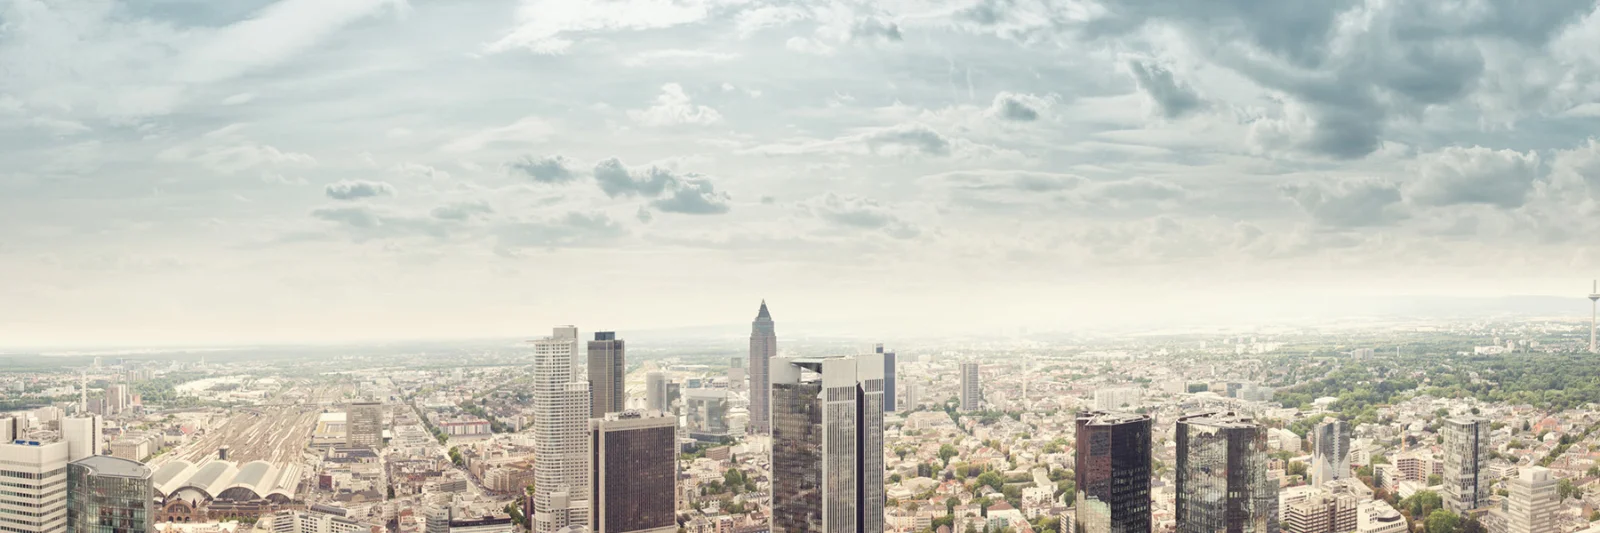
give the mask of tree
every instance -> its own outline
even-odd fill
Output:
[[[1557,490],[1559,501],[1563,502],[1569,497],[1582,498],[1582,489],[1577,487],[1568,479],[1563,478],[1558,483]]]
[[[1286,474],[1293,476],[1305,476],[1307,473],[1307,466],[1304,462],[1290,462],[1286,469]]]
[[[1442,476],[1438,474],[1430,474],[1428,477],[1427,482],[1429,486],[1436,486],[1442,483]]]
[[[1461,518],[1454,513],[1444,509],[1437,509],[1428,515],[1425,524],[1425,533],[1458,533],[1457,528],[1461,527]]]
[[[960,454],[959,452],[953,445],[946,443],[947,444],[942,444],[938,452],[938,456],[943,462],[943,466],[948,466],[950,459]]]
[[[992,471],[986,471],[978,477],[978,483],[981,485],[986,485],[997,491],[1001,491],[1004,484],[1004,479],[999,473]]]

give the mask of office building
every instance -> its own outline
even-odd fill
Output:
[[[589,515],[587,496],[588,492],[587,424],[592,407],[587,381],[579,381],[575,375],[574,358],[578,351],[579,336],[576,326],[555,327],[551,336],[533,342],[533,393],[535,453],[535,482],[533,526],[534,533],[553,533],[567,526],[585,526]]]
[[[1097,410],[1110,412],[1123,411],[1133,411],[1137,409],[1142,401],[1143,389],[1136,387],[1113,387],[1098,389],[1094,392],[1095,406]]]
[[[8,416],[0,416],[0,443],[10,443],[20,438],[23,434],[23,425],[22,420],[16,417]]]
[[[617,339],[614,332],[596,332],[593,340],[588,343],[587,360],[588,377],[592,398],[590,418],[603,418],[605,414],[624,410],[626,401],[625,386],[626,365],[625,360],[625,345],[623,340]]]
[[[1247,417],[1231,413],[1207,413],[1182,417],[1176,423],[1176,520],[1178,533],[1278,533],[1278,480],[1269,473],[1266,430]]]
[[[1441,429],[1444,449],[1443,479],[1446,491],[1443,495],[1447,509],[1459,514],[1488,505],[1493,479],[1488,478],[1488,461],[1492,450],[1490,442],[1490,424],[1488,420],[1475,417],[1446,419]]]
[[[1313,485],[1321,486],[1330,481],[1346,478],[1350,475],[1350,427],[1344,420],[1333,419],[1316,425],[1312,433],[1313,453],[1313,461],[1311,467]]]
[[[897,387],[896,370],[897,358],[895,352],[889,351],[885,351],[882,344],[876,345],[876,353],[882,354],[884,361],[884,404],[886,412],[893,412],[897,410]]]
[[[274,533],[377,533],[384,530],[380,525],[351,518],[345,509],[326,505],[315,504],[307,510],[284,510],[265,516],[261,520],[269,524],[269,532]],[[444,520],[435,524],[430,515],[424,518],[425,524],[436,526],[433,530],[425,529],[425,533],[449,533],[449,522],[447,514]]]
[[[686,418],[686,428],[691,438],[707,442],[716,442],[730,436],[730,427],[728,417],[730,411],[729,394],[726,389],[714,389],[696,388],[685,391],[684,410]]]
[[[590,528],[593,533],[674,533],[677,528],[675,509],[677,466],[675,418],[657,412],[626,411],[590,421],[589,456],[592,467],[591,511]]]
[[[1149,533],[1151,529],[1151,502],[1150,479],[1151,451],[1151,419],[1146,415],[1100,412],[1081,413],[1076,420],[1076,511],[1075,522],[1080,533]]]
[[[1560,511],[1560,502],[1558,498],[1557,481],[1546,468],[1535,466],[1519,467],[1519,475],[1507,481],[1509,494],[1506,500],[1505,514],[1508,533],[1554,533],[1558,531],[1557,516]]]
[[[1388,503],[1382,500],[1373,500],[1360,503],[1358,510],[1358,520],[1357,533],[1408,533],[1408,524],[1404,517]]]
[[[976,411],[981,409],[982,393],[979,375],[979,365],[974,362],[962,362],[959,367],[960,385],[959,404],[959,410],[965,412]]]
[[[770,382],[770,360],[776,356],[777,344],[774,323],[763,300],[752,326],[749,356],[749,417],[748,432],[758,434],[767,434],[770,430]]]
[[[666,378],[661,371],[646,373],[646,383],[645,406],[648,411],[671,412],[670,403],[667,398],[668,390]]]
[[[772,533],[830,532],[877,533],[884,532],[883,399],[883,362],[880,353],[851,357],[774,359],[772,369]]]
[[[914,410],[920,405],[922,396],[921,389],[921,385],[915,382],[906,382],[903,387],[904,393],[902,398],[904,409],[908,411]]]
[[[6,490],[0,490],[0,530],[9,533],[65,533],[67,529],[67,466],[69,462],[70,447],[67,442],[42,443],[35,441],[14,441],[0,444],[0,485]]]
[[[1344,533],[1356,530],[1358,526],[1358,507],[1361,499],[1347,492],[1336,493],[1323,490],[1314,490],[1303,499],[1285,505],[1282,529],[1285,533]]]
[[[353,402],[346,408],[346,446],[356,447],[382,448],[383,442],[383,419],[384,415],[382,404],[378,402]]]
[[[152,531],[155,518],[154,492],[151,469],[138,462],[109,456],[96,455],[72,462],[67,467],[67,520],[69,533],[146,533]]]
[[[62,440],[68,444],[70,449],[69,462],[78,460],[95,455],[100,455],[103,438],[102,419],[97,415],[83,415],[85,416],[65,417],[61,419],[61,432]]]

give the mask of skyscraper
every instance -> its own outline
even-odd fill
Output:
[[[97,415],[82,415],[84,416],[64,417],[61,421],[61,432],[62,440],[68,444],[70,449],[68,461],[76,461],[86,457],[100,454],[103,437],[101,418]]]
[[[772,370],[772,533],[880,533],[884,530],[883,403],[883,363],[879,353],[852,357],[816,358],[776,358]]]
[[[724,389],[695,388],[687,390],[684,395],[684,410],[686,426],[689,436],[696,439],[709,442],[716,442],[729,436],[729,424],[728,415],[730,410],[728,390]]]
[[[92,456],[70,463],[67,467],[67,533],[146,533],[153,530],[152,525],[155,518],[152,470],[139,462],[108,456]]]
[[[1312,435],[1314,449],[1313,453],[1312,476],[1314,485],[1321,487],[1327,482],[1348,477],[1350,473],[1350,427],[1344,420],[1333,419],[1319,424],[1314,429]]]
[[[668,389],[665,376],[661,371],[646,373],[646,409],[653,411],[669,412]]]
[[[348,405],[346,411],[347,445],[353,447],[362,447],[381,448],[383,444],[383,411],[381,402],[354,402]]]
[[[30,441],[0,443],[0,482],[6,490],[0,490],[0,523],[7,533],[63,533],[67,532],[66,517],[66,472],[70,448],[67,442],[42,443]]]
[[[588,377],[592,398],[590,418],[603,418],[605,414],[624,410],[626,398],[625,389],[625,376],[626,370],[624,341],[615,337],[615,332],[596,332],[593,340],[588,343],[587,361]]]
[[[1178,533],[1278,533],[1278,482],[1269,473],[1266,429],[1248,418],[1231,412],[1199,414],[1179,418],[1176,427],[1176,520]]]
[[[959,368],[960,381],[959,410],[966,412],[979,410],[981,405],[982,393],[979,377],[979,365],[974,362],[962,362]]]
[[[1488,420],[1475,417],[1446,419],[1441,429],[1444,445],[1444,464],[1445,504],[1453,513],[1462,514],[1469,510],[1477,509],[1488,504],[1493,480],[1486,477],[1489,455],[1492,450],[1490,442],[1490,424]]]
[[[591,516],[590,525],[593,533],[671,533],[676,531],[676,419],[657,412],[625,411],[590,420],[589,455],[592,467]]]
[[[776,355],[777,344],[774,323],[763,300],[752,326],[749,357],[749,433],[764,434],[770,432],[770,359]]]
[[[576,326],[555,327],[551,336],[533,342],[533,392],[535,451],[535,481],[533,531],[537,533],[553,533],[567,525],[586,525],[588,517],[588,464],[586,434],[591,405],[588,382],[575,379],[574,357],[578,349],[579,338]]]
[[[1144,415],[1101,412],[1079,414],[1076,420],[1076,474],[1077,496],[1075,523],[1081,533],[1149,533],[1151,528],[1150,466],[1151,462],[1151,419]]]
[[[1559,504],[1556,479],[1551,477],[1549,469],[1537,466],[1519,467],[1519,475],[1508,480],[1509,497],[1507,499],[1506,514],[1509,533],[1554,533],[1558,531],[1556,520]]]
[[[886,412],[893,412],[897,409],[896,405],[897,397],[896,368],[897,360],[895,352],[889,351],[885,351],[882,344],[876,345],[876,352],[883,355],[884,361],[884,404]]]

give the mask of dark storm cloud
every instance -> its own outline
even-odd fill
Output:
[[[538,183],[557,184],[569,182],[577,179],[577,175],[570,169],[570,161],[559,155],[537,158],[530,156],[526,156],[507,165],[513,172],[527,177]]]
[[[389,183],[365,181],[351,181],[347,180],[327,185],[324,192],[329,198],[337,200],[354,200],[385,195],[391,195],[395,194],[395,190]]]
[[[1279,188],[1283,193],[1320,225],[1335,228],[1355,228],[1389,225],[1409,217],[1401,208],[1402,197],[1399,186],[1389,182],[1372,179],[1361,179],[1330,183],[1314,183],[1286,185]]]
[[[1140,89],[1157,103],[1163,116],[1170,119],[1179,118],[1202,107],[1205,103],[1192,88],[1178,82],[1169,70],[1157,64],[1134,61],[1128,63]]]

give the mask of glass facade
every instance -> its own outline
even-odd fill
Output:
[[[635,417],[592,421],[591,446],[593,463],[599,468],[594,474],[591,501],[595,503],[593,510],[601,515],[590,524],[597,533],[617,533],[675,528],[676,436],[675,417],[644,418]]]
[[[1080,414],[1076,421],[1076,441],[1077,524],[1079,533],[1149,533],[1151,529],[1150,469],[1151,461],[1151,420],[1149,416],[1101,412]]]
[[[148,533],[154,516],[153,491],[150,469],[139,463],[109,456],[91,456],[68,465],[67,474],[68,496],[68,533]]]
[[[818,401],[822,391],[819,382],[801,383],[776,383],[771,386],[772,411],[772,500],[773,504],[772,533],[795,533],[823,531],[821,476],[823,429],[822,407]]]
[[[1176,467],[1176,517],[1178,533],[1277,533],[1279,529],[1277,482],[1268,473],[1268,453],[1265,429],[1247,418],[1230,413],[1209,413],[1180,418],[1176,427],[1177,462]]]

